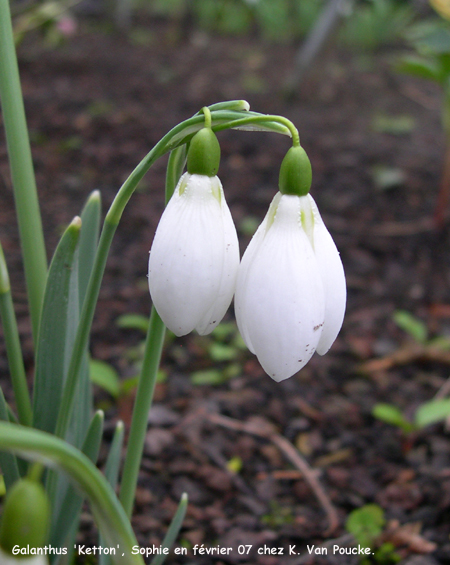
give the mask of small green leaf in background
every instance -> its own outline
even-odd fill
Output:
[[[398,187],[404,184],[406,179],[405,174],[403,170],[397,167],[390,167],[385,165],[379,164],[381,165],[375,165],[371,170],[371,175],[374,183],[376,187],[380,190],[387,190]]]
[[[410,335],[414,339],[419,343],[423,344],[427,341],[428,335],[428,330],[426,325],[420,320],[408,312],[403,310],[396,310],[393,315],[393,320],[397,325],[399,327]]]
[[[416,125],[415,119],[407,115],[391,116],[380,114],[373,119],[372,126],[376,132],[400,136],[408,134],[413,131]]]
[[[115,398],[119,396],[121,389],[119,376],[112,366],[100,360],[90,360],[89,365],[91,382],[105,390]]]
[[[230,345],[214,342],[208,347],[208,352],[212,360],[217,362],[221,362],[233,360],[236,358],[239,352],[238,352],[237,348]]]
[[[385,524],[384,512],[382,508],[375,504],[368,504],[351,512],[346,523],[346,528],[348,532],[352,534],[360,545],[366,547],[372,547],[375,540],[382,532]]]
[[[245,216],[240,222],[238,227],[240,232],[244,235],[248,236],[252,236],[256,231],[261,221],[257,218],[253,216]]]
[[[385,403],[379,403],[374,406],[372,411],[372,415],[376,418],[386,423],[397,426],[401,429],[406,433],[411,433],[414,429],[413,424],[406,419],[403,414],[399,408],[393,405]]]
[[[192,384],[197,385],[215,385],[222,384],[226,379],[223,375],[221,371],[217,369],[206,369],[208,370],[197,371],[191,374],[191,380]]]
[[[229,471],[235,474],[237,474],[241,471],[243,464],[242,460],[241,458],[236,456],[237,457],[233,457],[227,462],[226,466]]]
[[[436,61],[429,60],[417,57],[418,56],[404,56],[395,66],[396,71],[402,73],[436,82],[440,82],[441,78],[441,70]]]
[[[441,350],[447,351],[450,350],[450,337],[446,336],[437,336],[427,341],[428,342],[428,346]]]
[[[230,337],[237,331],[237,325],[233,322],[222,322],[211,332],[211,336],[215,338],[218,341],[223,341]]]
[[[149,317],[144,316],[139,314],[125,314],[120,316],[116,320],[116,324],[119,328],[130,329],[134,329],[139,330],[146,334],[148,329],[149,323]]]
[[[438,399],[432,400],[421,405],[415,413],[415,422],[417,427],[421,428],[426,426],[446,419],[450,414],[450,398],[446,398],[442,399]]]

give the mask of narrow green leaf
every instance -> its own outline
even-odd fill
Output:
[[[64,378],[66,340],[68,321],[68,310],[71,272],[74,267],[75,253],[79,237],[81,222],[80,218],[76,217],[65,231],[55,252],[49,271],[41,317],[36,358],[36,371],[34,387],[34,403],[33,407],[34,427],[50,432],[54,432]]]
[[[2,471],[6,490],[8,490],[20,477],[19,469],[16,456],[10,453],[0,451],[0,467]],[[1,387],[0,388],[0,421],[9,422],[7,406]]]
[[[428,425],[436,423],[446,419],[450,414],[450,398],[445,398],[443,399],[438,399],[432,400],[421,405],[415,413],[415,422],[418,427],[422,428]]]
[[[18,66],[14,42],[11,17],[8,0],[0,0],[0,93],[2,112],[2,119],[5,130],[8,152],[21,244],[34,342],[37,342],[38,329],[47,273],[47,260],[40,211],[25,113]]]
[[[115,489],[117,485],[122,451],[124,436],[124,425],[122,421],[118,421],[116,426],[113,439],[111,445],[108,455],[105,470],[105,476],[112,488]],[[111,561],[110,555],[101,554],[99,558],[99,565],[109,565]],[[100,536],[99,545],[103,546],[103,540]]]
[[[184,520],[187,508],[188,501],[188,497],[186,493],[183,493],[181,497],[179,505],[161,545],[164,548],[171,548],[178,534]],[[151,561],[151,565],[160,565],[166,560],[167,556],[163,554],[159,554]]]
[[[94,261],[99,238],[101,207],[101,199],[100,192],[96,189],[89,197],[85,205],[81,214],[82,225],[80,234],[79,249],[79,286],[80,308],[82,307]]]
[[[0,422],[0,450],[10,451],[30,460],[42,462],[66,473],[82,492],[89,501],[92,509],[93,515],[107,546],[113,547],[119,545],[121,551],[111,557],[114,564],[120,565],[124,564],[123,552],[126,557],[128,565],[144,565],[143,558],[139,555],[132,555],[132,547],[138,544],[124,510],[106,479],[87,457],[78,450],[63,440],[47,433],[32,429],[7,423]]]
[[[428,334],[428,330],[426,325],[420,320],[408,312],[403,310],[399,310],[394,312],[393,317],[394,322],[402,329],[410,335],[414,339],[419,343],[424,344],[427,340]]]
[[[118,421],[115,430],[113,438],[106,462],[105,473],[106,478],[114,489],[117,484],[119,471],[121,459],[125,428],[122,421]]]
[[[390,404],[379,403],[374,406],[372,411],[372,415],[380,420],[389,424],[397,426],[401,429],[406,433],[410,433],[414,428],[413,424],[406,419],[403,414],[399,408],[395,406]]]
[[[51,545],[55,547],[70,546],[74,544],[70,537],[71,533],[78,529],[74,527],[78,522],[84,498],[70,483],[67,485],[67,477],[64,476],[58,486],[62,495],[55,497],[61,500],[58,512],[53,512],[53,522],[51,532]],[[85,455],[95,464],[97,460],[103,432],[104,416],[103,411],[97,411],[92,419],[83,445],[82,452]]]
[[[91,360],[89,362],[91,382],[107,391],[115,398],[116,398],[120,395],[121,387],[119,376],[113,367],[107,363],[99,360]]]
[[[28,388],[23,360],[17,323],[11,293],[9,281],[8,271],[1,244],[0,245],[0,314],[2,322],[8,362],[17,410],[20,421],[23,425],[31,425],[32,419],[32,412],[30,396]]]

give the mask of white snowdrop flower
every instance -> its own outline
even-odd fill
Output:
[[[179,337],[196,329],[201,336],[210,333],[219,323],[228,309],[234,293],[239,261],[239,248],[236,230],[218,177],[207,174],[198,174],[191,171],[206,170],[209,174],[218,168],[208,163],[194,156],[190,162],[188,154],[188,172],[182,176],[160,220],[150,253],[149,264],[149,287],[152,300],[158,313],[167,327]]]
[[[342,324],[346,301],[345,275],[338,251],[321,218],[315,202],[308,193],[311,176],[298,191],[301,195],[293,194],[292,179],[299,180],[288,172],[287,177],[282,165],[279,184],[285,193],[277,193],[265,218],[252,239],[243,257],[238,274],[235,299],[235,310],[238,327],[244,340],[251,351],[256,354],[264,370],[276,381],[282,381],[299,371],[310,359],[316,350],[320,354],[326,353],[336,338]]]

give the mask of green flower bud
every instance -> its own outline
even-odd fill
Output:
[[[220,162],[220,146],[216,136],[210,128],[205,127],[198,131],[191,140],[187,156],[187,173],[203,175],[210,177],[214,177],[217,173]]]
[[[3,550],[12,554],[13,547],[17,545],[24,547],[36,548],[43,547],[46,543],[49,529],[50,513],[50,507],[47,495],[41,483],[27,478],[19,480],[13,485],[6,498],[0,530],[0,546]]]
[[[304,149],[300,146],[294,146],[289,149],[281,164],[279,179],[279,189],[282,194],[301,196],[308,194],[311,186],[312,178],[312,171],[309,159]]]

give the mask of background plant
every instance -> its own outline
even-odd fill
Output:
[[[443,9],[439,9],[440,18],[435,17],[419,23],[409,29],[405,35],[407,41],[416,53],[403,56],[398,62],[397,67],[398,71],[431,81],[439,85],[442,90],[441,120],[445,138],[445,144],[443,168],[441,176],[441,184],[436,204],[434,217],[437,226],[441,227],[446,217],[450,188],[450,27],[449,23],[450,17],[450,11]],[[446,5],[442,3],[429,0],[431,5],[438,8]]]

